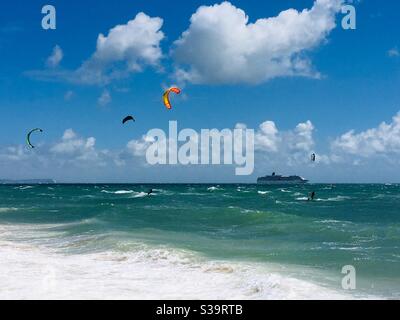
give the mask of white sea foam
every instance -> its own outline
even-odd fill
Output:
[[[135,191],[129,190],[119,190],[114,193],[116,194],[130,194],[134,192]]]
[[[338,202],[347,200],[351,199],[351,197],[343,196],[336,196],[338,197],[322,198],[318,198],[314,199],[314,201],[323,202]],[[307,201],[310,199],[307,197],[297,197],[296,200],[301,201]]]
[[[310,199],[306,197],[299,197],[297,198],[296,199],[296,200],[301,201],[307,201]]]
[[[103,190],[100,192],[111,194],[121,195],[126,194],[131,194],[135,192],[132,190],[121,190],[113,191]]]
[[[18,186],[20,187],[16,187],[15,189],[24,190],[35,188],[32,186]]]
[[[341,299],[350,297],[312,283],[280,275],[269,271],[261,266],[246,264],[206,261],[190,254],[169,249],[146,249],[123,254],[111,252],[73,255],[65,255],[32,246],[0,242],[0,264],[2,289],[0,293],[0,299],[312,299]]]
[[[33,234],[44,236],[42,229],[37,226],[30,228],[0,226],[1,231],[10,231],[1,234],[0,241],[0,299],[329,299],[343,299],[352,298],[351,295],[318,285],[310,281],[300,280],[279,272],[279,268],[255,263],[220,261],[213,261],[192,252],[166,247],[156,247],[138,243],[128,251],[120,252],[110,251],[82,254],[65,254],[50,247],[48,241],[46,246],[24,241],[12,242],[3,238],[4,234],[11,236],[19,229],[19,236],[25,233],[28,240]]]
[[[143,192],[138,192],[140,193],[136,193],[133,197],[134,198],[140,198],[148,196],[152,196],[155,194],[150,194]]]
[[[258,194],[264,195],[270,193],[269,191],[258,191]]]
[[[0,213],[6,213],[14,211],[18,211],[19,210],[18,208],[10,207],[0,207]]]
[[[325,220],[317,221],[317,222],[325,224],[325,223],[329,224],[334,223],[343,223],[343,221],[335,220],[331,219],[327,219]]]
[[[188,196],[201,196],[205,195],[203,193],[189,192],[185,192],[183,193],[179,193],[179,195]]]
[[[221,188],[214,186],[207,188],[208,191],[214,191],[221,190]]]
[[[352,198],[347,196],[342,196],[338,195],[340,196],[332,197],[325,199],[319,198],[315,200],[318,201],[324,201],[322,202],[331,201],[342,201],[349,200]]]

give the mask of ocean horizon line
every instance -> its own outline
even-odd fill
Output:
[[[29,182],[27,178],[27,180],[18,180],[7,182],[3,182],[2,183],[0,179],[0,185],[257,185],[278,187],[287,185],[296,186],[296,184],[279,184],[273,185],[259,184],[256,182],[189,182],[122,182],[109,182],[105,181],[93,182],[67,182],[63,181],[47,182]],[[299,186],[302,185],[395,185],[400,184],[400,182],[309,182],[305,184],[298,184]]]

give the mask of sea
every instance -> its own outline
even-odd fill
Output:
[[[0,299],[400,299],[400,184],[312,184],[293,186],[269,186],[245,184],[145,184],[52,184],[48,185],[0,185]],[[345,285],[349,275],[348,270],[352,270],[352,288]],[[314,201],[307,201],[311,191],[316,193]]]

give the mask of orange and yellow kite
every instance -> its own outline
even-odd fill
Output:
[[[174,92],[176,94],[180,94],[181,92],[182,91],[178,88],[176,87],[172,87],[170,88],[164,92],[163,96],[163,100],[164,104],[168,110],[172,108],[172,106],[170,102],[169,96],[170,92]]]

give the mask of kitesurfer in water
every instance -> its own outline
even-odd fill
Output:
[[[150,189],[147,193],[148,196],[152,194],[153,193],[153,189]]]
[[[312,191],[312,192],[309,198],[308,197],[308,201],[313,201],[315,197],[315,191]]]

